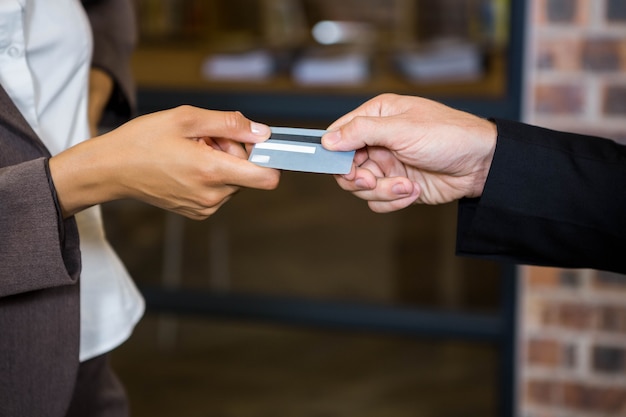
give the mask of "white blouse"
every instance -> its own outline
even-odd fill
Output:
[[[88,19],[79,0],[0,0],[0,82],[25,118],[54,155],[90,137],[87,110],[89,72],[92,49],[92,37]],[[104,234],[100,206],[95,206],[76,215],[79,230],[82,259],[81,286],[81,319],[80,360],[84,361],[109,351],[126,340],[144,312],[144,301],[123,265],[107,241]]]

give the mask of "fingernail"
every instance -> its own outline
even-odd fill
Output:
[[[357,178],[355,181],[355,185],[360,189],[364,189],[368,188],[367,182],[363,179],[361,178]]]
[[[252,133],[256,135],[263,136],[267,135],[270,131],[270,128],[266,125],[259,123],[255,122],[251,122],[251,125],[250,123]]]
[[[397,184],[396,184],[392,187],[392,191],[397,195],[404,195],[408,194],[408,191],[406,187],[403,183],[399,183]]]
[[[324,135],[324,143],[327,145],[333,145],[337,143],[341,140],[341,132],[339,130],[335,131],[329,132]]]

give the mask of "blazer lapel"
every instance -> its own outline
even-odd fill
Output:
[[[1,146],[6,141],[10,141],[15,146],[18,141],[22,142],[20,148],[29,147],[34,148],[35,153],[34,157],[39,156],[51,156],[49,151],[22,115],[2,86],[0,85],[0,147],[5,149],[0,149],[0,153],[4,154],[9,151],[5,146]]]

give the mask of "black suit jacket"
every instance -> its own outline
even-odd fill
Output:
[[[606,139],[560,132],[497,119],[498,140],[492,166],[481,198],[462,200],[459,205],[457,252],[461,255],[477,256],[517,263],[575,268],[589,268],[626,273],[626,147]]]
[[[47,167],[49,152],[13,104],[4,89],[0,87],[0,417],[25,417],[36,416],[59,417],[65,415],[73,393],[78,368],[80,309],[79,292],[80,256],[78,232],[73,218],[62,220],[54,198],[54,190]],[[94,64],[108,71],[116,81],[115,94],[108,110],[117,117],[129,117],[133,103],[132,85],[128,65],[135,39],[135,26],[132,4],[125,0],[92,0],[88,9],[94,33]]]

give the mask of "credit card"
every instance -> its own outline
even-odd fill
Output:
[[[249,161],[261,166],[285,170],[331,174],[346,174],[350,172],[355,151],[328,151],[321,144],[321,138],[326,131],[317,129],[294,128],[284,127],[271,127],[272,134],[267,141],[255,144],[249,157]]]

